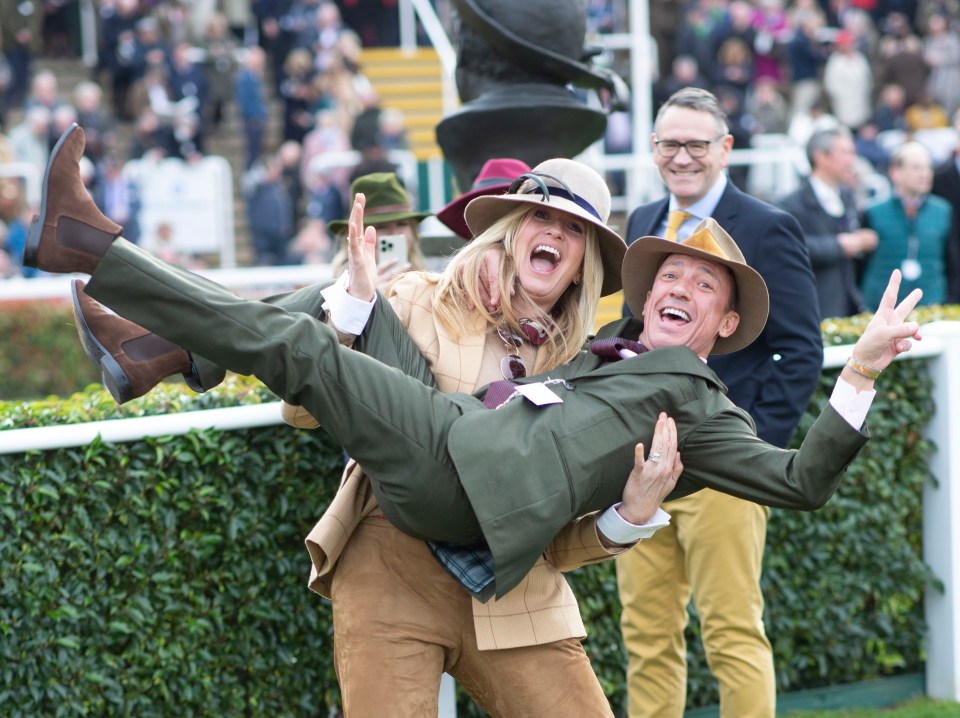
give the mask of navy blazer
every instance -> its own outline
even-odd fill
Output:
[[[781,199],[777,205],[796,218],[804,235],[815,276],[822,318],[847,316],[863,312],[865,308],[858,283],[856,261],[846,256],[837,238],[838,233],[852,231],[861,227],[853,193],[849,190],[841,188],[840,195],[845,211],[845,216],[839,219],[832,217],[824,210],[816,196],[809,178],[805,178],[798,189]]]
[[[953,208],[953,218],[951,232],[948,241],[945,258],[948,284],[948,301],[952,303],[960,303],[960,172],[957,167],[956,156],[952,156],[936,169],[934,177],[932,193],[947,199]]]
[[[753,417],[759,437],[776,446],[787,446],[819,380],[823,357],[823,346],[815,281],[803,235],[795,218],[772,205],[752,197],[729,182],[712,216],[736,241],[749,265],[758,271],[766,281],[770,295],[770,313],[765,329],[753,344],[735,353],[711,357],[708,364],[727,386],[729,398]],[[626,236],[628,244],[642,236],[656,234],[668,211],[668,197],[637,207],[629,216]]]

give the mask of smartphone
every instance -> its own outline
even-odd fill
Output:
[[[409,260],[407,236],[402,234],[397,235],[392,235],[382,236],[378,238],[378,263],[382,263],[392,259],[397,260],[396,266],[402,266],[407,264]]]

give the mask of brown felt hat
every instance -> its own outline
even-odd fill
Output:
[[[710,354],[722,354],[734,352],[751,344],[764,329],[769,310],[769,297],[767,287],[761,275],[747,264],[739,248],[729,234],[713,218],[706,218],[699,223],[687,239],[676,242],[653,236],[643,236],[631,244],[623,260],[622,271],[625,300],[633,315],[641,318],[646,297],[652,288],[661,263],[668,255],[681,254],[706,259],[728,267],[732,273],[737,287],[737,309],[740,319],[737,329],[728,337],[718,337]]]

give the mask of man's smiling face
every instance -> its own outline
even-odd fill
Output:
[[[644,327],[639,340],[649,349],[680,345],[685,345],[704,358],[709,355],[717,338],[730,336],[739,325],[739,314],[728,307],[734,288],[732,275],[726,267],[717,263],[683,254],[671,254],[662,262],[643,308]]]
[[[654,143],[653,149],[654,161],[667,188],[676,198],[680,207],[685,208],[703,198],[716,181],[723,169],[728,165],[733,139],[729,134],[724,134],[715,117],[708,112],[695,110],[683,107],[673,106],[666,109],[660,117],[653,140],[684,142],[695,141],[710,141],[721,136],[717,141],[711,142],[704,157],[692,158],[685,148],[680,149],[674,157],[668,158],[659,154]]]

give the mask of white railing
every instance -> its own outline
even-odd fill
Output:
[[[185,434],[194,429],[230,430],[282,423],[278,401],[254,405],[192,411],[182,413],[23,429],[0,430],[0,454],[16,453],[28,450],[44,450],[84,445],[99,434],[104,441],[112,442],[134,441],[144,437]],[[955,359],[960,367],[960,322],[937,322],[923,326],[924,341],[915,345],[909,354],[899,357],[897,361],[944,357],[948,347],[957,349]],[[960,391],[960,370],[951,376],[941,377],[934,366],[933,397],[941,397],[949,409],[955,405],[960,418],[960,394],[946,394],[940,389],[939,380],[953,378]],[[852,345],[825,347],[823,369],[842,367],[850,355]],[[947,411],[941,412],[938,401],[937,415],[931,425],[948,415]],[[32,434],[40,438],[25,440]],[[960,450],[956,458],[960,463]]]
[[[933,698],[960,701],[960,322],[941,322],[925,326],[923,344],[939,345],[940,351],[931,354],[930,370],[933,382],[933,395],[936,406],[934,417],[924,434],[937,448],[930,465],[931,480],[925,484],[923,522],[923,552],[925,561],[943,586],[943,592],[927,590],[925,600],[925,616],[929,631],[926,667],[926,693]]]
[[[0,454],[22,453],[28,451],[39,451],[87,445],[99,436],[103,442],[120,443],[140,440],[146,437],[181,435],[193,430],[214,429],[225,431],[281,424],[280,401],[261,404],[122,419],[0,431]]]
[[[209,279],[249,298],[258,298],[291,290],[331,278],[331,268],[329,264],[302,265],[194,270],[194,273]],[[17,277],[0,281],[0,301],[51,299],[68,299],[71,295],[71,282],[76,278],[86,279],[86,275],[45,275],[29,279]]]

